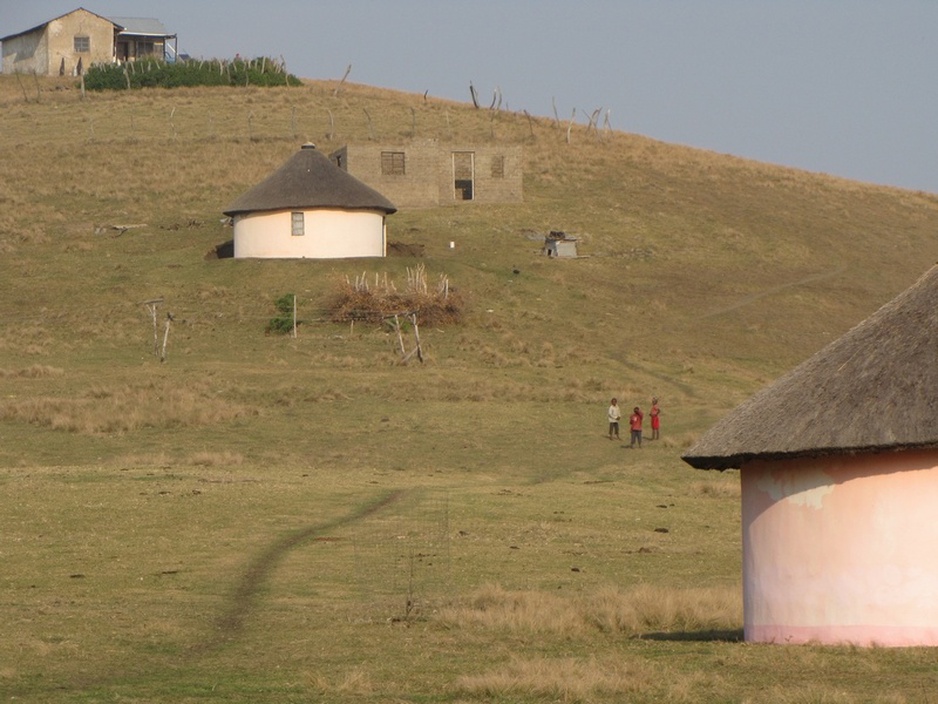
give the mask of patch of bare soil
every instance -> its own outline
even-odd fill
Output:
[[[408,257],[424,257],[425,245],[421,244],[393,242],[388,242],[387,251],[387,256]]]

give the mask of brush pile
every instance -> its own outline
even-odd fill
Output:
[[[465,305],[462,296],[451,287],[448,277],[442,273],[434,287],[428,285],[425,267],[407,268],[407,285],[400,291],[386,273],[382,276],[376,273],[372,277],[364,273],[352,280],[347,277],[339,283],[338,289],[327,305],[332,322],[364,321],[379,323],[396,315],[416,313],[422,325],[433,325],[440,326],[462,322]]]

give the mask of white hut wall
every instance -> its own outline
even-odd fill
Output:
[[[386,249],[385,220],[383,213],[372,211],[348,211],[323,209],[300,211],[280,211],[236,216],[234,226],[234,257],[239,258],[314,258],[318,259],[366,257],[384,257]],[[293,212],[303,212],[303,234],[294,234]]]
[[[934,559],[938,536],[938,521],[934,521],[934,508],[938,503],[938,451],[917,451],[748,463],[741,471],[742,495],[744,625],[746,641],[790,643],[846,643],[889,646],[938,646],[938,560]]]

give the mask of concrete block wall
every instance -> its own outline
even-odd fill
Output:
[[[96,63],[110,63],[113,59],[115,27],[111,22],[83,9],[79,9],[51,21],[37,31],[11,38],[3,42],[3,73],[34,73],[42,75],[58,75],[62,69],[65,75],[75,75],[80,59],[83,71]],[[90,52],[75,53],[75,36],[89,37]]]
[[[516,145],[442,145],[435,141],[427,140],[394,145],[353,144],[331,153],[330,158],[355,177],[378,191],[399,207],[432,207],[465,202],[454,187],[453,153],[471,153],[473,163],[473,203],[506,203],[523,201],[522,177],[523,173],[522,148]],[[383,152],[404,153],[404,174],[383,174],[381,165]],[[497,161],[500,168],[496,168],[497,175],[493,175],[493,166]]]

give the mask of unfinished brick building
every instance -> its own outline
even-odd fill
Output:
[[[350,144],[329,155],[335,164],[369,186],[384,194],[399,207],[426,207],[469,202],[492,204],[523,202],[522,171],[522,148],[515,145],[455,146],[428,140],[400,145]]]

